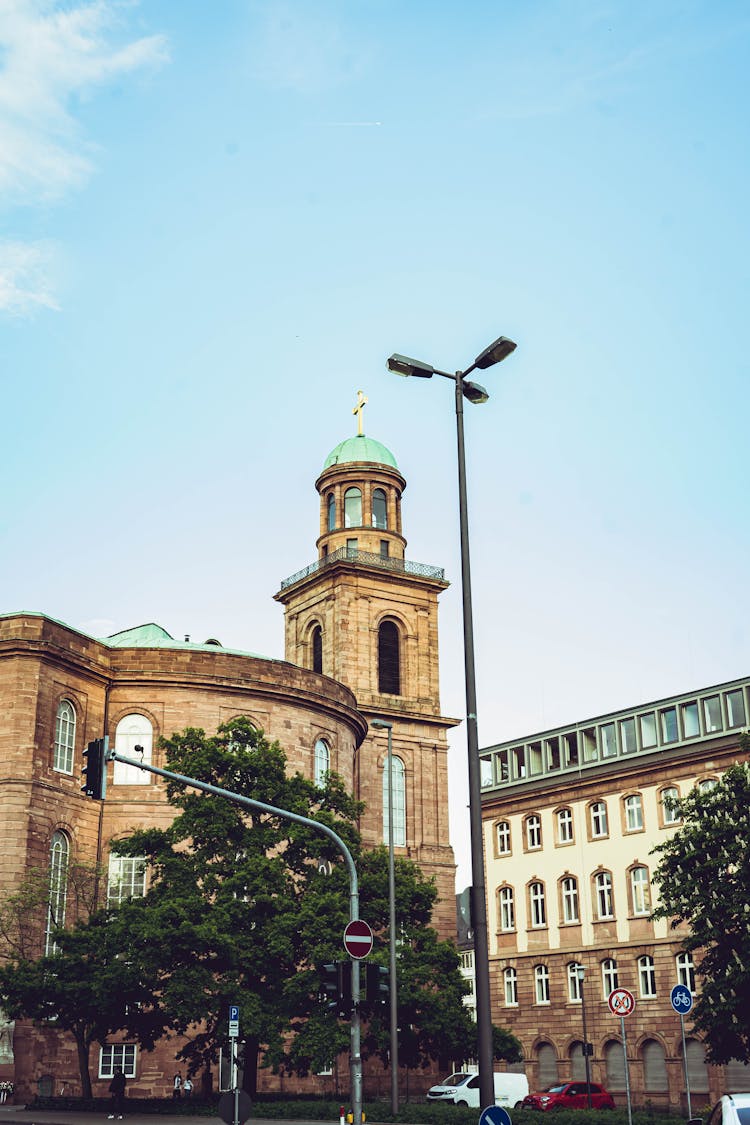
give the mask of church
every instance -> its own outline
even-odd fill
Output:
[[[106,735],[118,753],[130,756],[138,745],[146,760],[163,767],[160,738],[194,725],[211,733],[233,717],[245,716],[285,749],[290,767],[314,779],[333,769],[367,806],[359,827],[366,845],[377,846],[387,838],[387,731],[368,726],[373,719],[392,723],[394,840],[397,854],[410,858],[437,883],[439,898],[432,921],[442,938],[455,937],[454,861],[448,826],[447,732],[457,721],[440,714],[438,653],[438,597],[448,584],[440,567],[406,559],[401,500],[407,483],[391,450],[363,433],[360,395],[357,434],[342,441],[329,454],[314,485],[319,495],[319,527],[314,560],[284,580],[274,596],[286,614],[284,660],[226,648],[214,637],[201,642],[173,637],[157,623],[146,624],[97,639],[38,611],[0,614],[0,747],[4,816],[0,829],[0,896],[12,894],[31,870],[50,872],[46,932],[38,934],[38,953],[50,949],[53,922],[74,923],[77,904],[70,877],[77,864],[105,872],[98,900],[111,905],[146,892],[149,872],[139,858],[110,856],[110,842],[135,827],[166,826],[173,816],[160,778],[119,762],[110,764],[106,801],[94,802],[80,792],[84,750],[89,742]],[[80,1094],[74,1042],[53,1027],[4,1020],[0,1038],[0,1080],[14,1082],[17,1102],[41,1093]],[[115,1069],[123,1068],[131,1096],[169,1096],[180,1040],[163,1041],[152,1054],[116,1037],[106,1047],[92,1046],[90,1066],[94,1095],[105,1095]],[[310,1092],[333,1093],[330,1075],[308,1079]],[[259,1088],[271,1089],[278,1080],[260,1070]]]

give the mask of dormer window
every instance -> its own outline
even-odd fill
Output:
[[[388,524],[387,517],[387,500],[385,491],[379,487],[373,490],[372,499],[372,527],[379,529],[387,529]]]
[[[347,528],[362,526],[362,494],[360,488],[348,488],[344,494],[344,526]]]

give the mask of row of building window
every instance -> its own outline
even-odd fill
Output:
[[[628,833],[645,831],[643,800],[641,793],[633,793],[621,798],[622,820],[623,831]],[[607,805],[604,800],[594,800],[587,807],[587,831],[589,840],[606,839],[609,835],[609,823]],[[658,801],[660,827],[667,827],[681,823],[681,818],[676,804],[680,796],[679,789],[672,784],[659,790]],[[555,843],[561,846],[575,843],[573,810],[566,806],[555,811]],[[539,850],[543,847],[542,832],[542,820],[540,814],[533,813],[526,816],[523,821],[523,847],[525,851]],[[500,856],[512,854],[511,824],[507,821],[499,821],[495,827],[495,840],[496,854]],[[698,783],[698,788],[706,792],[717,785],[716,778],[705,778]]]
[[[651,900],[649,872],[647,867],[636,864],[628,870],[628,905],[631,916],[649,916],[651,911]],[[611,920],[615,917],[612,873],[602,869],[591,876],[591,885],[594,919],[598,921]],[[566,875],[558,881],[559,897],[559,914],[562,924],[575,924],[581,921],[579,886],[577,877]],[[546,928],[548,924],[547,899],[545,885],[542,881],[534,880],[527,885],[527,916],[531,928]],[[504,885],[497,890],[499,932],[514,932],[516,928],[515,892],[512,886]]]
[[[363,527],[363,516],[362,493],[361,489],[357,487],[350,487],[344,492],[343,501],[343,528]],[[376,487],[372,492],[371,515],[371,525],[374,529],[388,530],[387,498],[385,490]],[[326,499],[327,513],[327,528],[329,532],[342,525],[337,520],[335,493],[329,492]]]
[[[636,972],[639,996],[643,999],[657,999],[655,963],[651,955],[643,955],[636,960]],[[568,1002],[581,1002],[583,982],[585,978],[584,966],[575,960],[566,965],[566,985]],[[547,964],[539,963],[533,969],[534,1002],[538,1005],[550,1004],[550,972]],[[620,986],[618,963],[615,959],[608,958],[600,961],[602,999],[606,1000],[612,991]],[[677,982],[695,993],[695,972],[693,960],[689,953],[679,953],[675,960]],[[516,968],[508,967],[503,970],[503,994],[505,1007],[518,1007],[518,973]]]
[[[481,761],[483,786],[508,783],[564,769],[577,768],[612,758],[626,756],[722,732],[736,730],[746,725],[748,711],[743,687],[739,685],[723,692],[714,690],[711,694],[631,715],[611,719],[579,729],[564,731],[517,746],[503,746],[483,755]]]

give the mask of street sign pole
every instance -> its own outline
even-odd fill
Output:
[[[692,1009],[693,999],[690,989],[686,985],[677,984],[671,989],[670,998],[673,1009],[677,1012],[680,1018],[683,1064],[687,1101],[688,1119],[692,1118],[691,1099],[686,1048],[684,1021],[684,1015]]]
[[[687,1108],[688,1120],[692,1118],[691,1099],[691,1095],[689,1079],[688,1066],[686,1054],[686,1046],[684,1022],[684,1017],[681,1011],[679,1014],[680,1019],[683,1063],[687,1101]]]
[[[626,1092],[628,1115],[628,1125],[632,1125],[632,1117],[631,1094],[629,1076],[629,1068],[626,1042],[625,1021],[624,1016],[621,1016],[621,1030],[624,1061]]]
[[[625,1026],[625,1016],[632,1014],[635,1006],[635,999],[633,994],[625,988],[617,987],[610,992],[608,999],[608,1006],[612,1014],[620,1017],[622,1042],[624,1062],[624,1068],[628,1117],[628,1125],[632,1125],[632,1110]]]

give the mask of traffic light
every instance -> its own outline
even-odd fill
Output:
[[[372,1009],[389,1004],[390,996],[389,968],[373,963],[368,963],[366,967],[367,978],[366,989],[367,1003]]]
[[[336,963],[323,964],[320,976],[320,987],[319,996],[324,1001],[326,1008],[332,1010],[338,1007],[338,976]]]
[[[350,959],[337,963],[338,987],[338,1014],[344,1018],[350,1018],[353,1009],[352,992],[352,964]]]
[[[352,971],[351,960],[341,962],[329,963],[322,966],[321,975],[321,985],[319,994],[328,1010],[335,1011],[340,1017],[349,1018],[352,1010]]]
[[[80,790],[86,795],[98,800],[103,800],[106,795],[107,769],[107,756],[108,738],[104,737],[88,743],[87,748],[83,751],[84,763],[82,774],[84,782]]]

